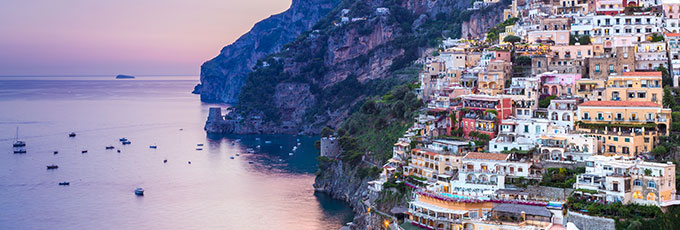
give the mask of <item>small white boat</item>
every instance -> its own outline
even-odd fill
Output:
[[[295,146],[291,149],[294,151],[298,150],[297,149],[297,146]]]
[[[257,145],[256,148],[261,148],[261,146],[259,145]]]
[[[241,142],[241,139],[236,139],[236,142]]]
[[[265,144],[271,144],[272,142],[267,140],[266,142],[265,140]]]
[[[258,137],[255,139],[259,141],[261,139]]]
[[[144,196],[144,189],[140,187],[141,188],[138,188],[134,190],[134,194],[138,196]]]
[[[284,148],[282,147],[284,146],[280,146],[280,149]]]
[[[298,146],[302,145],[300,144],[302,143],[297,143]]]
[[[289,153],[289,156],[295,155],[292,153],[293,152]]]

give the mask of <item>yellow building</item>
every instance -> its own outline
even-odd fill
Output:
[[[488,95],[494,96],[498,94],[503,94],[505,87],[505,82],[511,78],[512,72],[512,64],[503,60],[496,60],[491,62],[490,62],[485,71],[480,72],[478,75],[478,86],[479,92]]]
[[[576,96],[584,98],[588,101],[601,101],[606,99],[604,95],[605,91],[606,82],[605,80],[585,79],[581,79],[576,81]]]
[[[605,93],[605,100],[610,101],[647,101],[656,103],[660,103],[663,96],[662,80],[662,76],[661,72],[624,72],[623,76],[609,76]]]
[[[408,217],[411,222],[422,227],[429,227],[433,229],[444,229],[463,230],[462,222],[465,220],[475,220],[487,215],[493,209],[493,203],[486,201],[478,201],[472,202],[469,200],[466,202],[460,202],[447,196],[425,192],[418,192],[415,199],[409,203],[409,208]]]
[[[578,105],[577,114],[577,131],[583,132],[596,137],[598,144],[598,152],[608,155],[615,155],[634,156],[641,153],[645,153],[652,150],[660,135],[668,135],[671,122],[671,110],[662,108],[659,104],[646,101],[589,101]]]
[[[458,155],[453,153],[428,149],[418,149],[420,148],[411,150],[409,165],[404,167],[406,175],[413,175],[425,178],[439,180],[446,178],[446,179],[450,179],[450,175],[453,175],[454,171],[462,167],[462,155]],[[448,193],[448,188],[443,189]]]

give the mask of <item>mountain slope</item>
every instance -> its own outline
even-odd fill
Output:
[[[270,17],[255,24],[252,29],[230,45],[223,48],[218,56],[204,63],[201,68],[201,84],[197,92],[201,92],[201,101],[236,103],[242,86],[247,75],[260,58],[279,51],[283,45],[292,41],[299,36],[301,32],[307,31],[320,19],[328,14],[342,0],[293,0],[290,8],[284,12]]]
[[[467,23],[471,20],[480,20],[500,22],[502,15],[479,12],[494,12],[496,8],[504,8],[508,2],[499,3],[481,11],[473,12],[464,10],[472,3],[468,0],[459,1],[449,0],[346,0],[319,22],[310,31],[302,33],[296,40],[284,46],[280,52],[261,59],[247,78],[234,111],[230,114],[225,122],[207,124],[205,129],[212,133],[318,133],[323,126],[336,127],[367,98],[387,92],[393,86],[413,79],[401,71],[424,53],[428,53],[445,37],[460,37],[462,33],[474,35],[468,31],[461,31],[463,23]],[[473,25],[465,28],[472,29]]]

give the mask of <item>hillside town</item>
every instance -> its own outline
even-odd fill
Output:
[[[610,204],[654,206],[664,209],[680,204],[676,189],[676,165],[672,161],[658,157],[654,150],[672,131],[672,108],[665,102],[671,91],[663,86],[680,87],[680,0],[675,0],[514,0],[503,16],[505,21],[489,31],[484,40],[452,39],[443,41],[440,48],[422,62],[423,67],[414,91],[427,107],[394,146],[392,158],[383,166],[379,179],[369,182],[370,190],[377,194],[402,182],[411,189],[407,206],[392,213],[403,215],[404,222],[399,228],[451,230],[467,229],[614,229],[614,220],[598,217],[584,209],[577,209],[579,202]],[[474,8],[480,8],[494,0],[475,1]]]

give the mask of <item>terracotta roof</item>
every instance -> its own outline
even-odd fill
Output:
[[[649,76],[660,77],[662,76],[662,72],[656,71],[652,72],[625,72],[624,71],[623,76]]]
[[[588,101],[577,105],[580,106],[589,106],[610,107],[660,107],[662,106],[658,104],[653,102],[645,101]]]
[[[666,33],[666,37],[680,37],[680,33]]]
[[[488,153],[474,152],[470,152],[463,158],[468,159],[474,159],[493,160],[505,160],[508,158],[509,154],[497,153]]]

